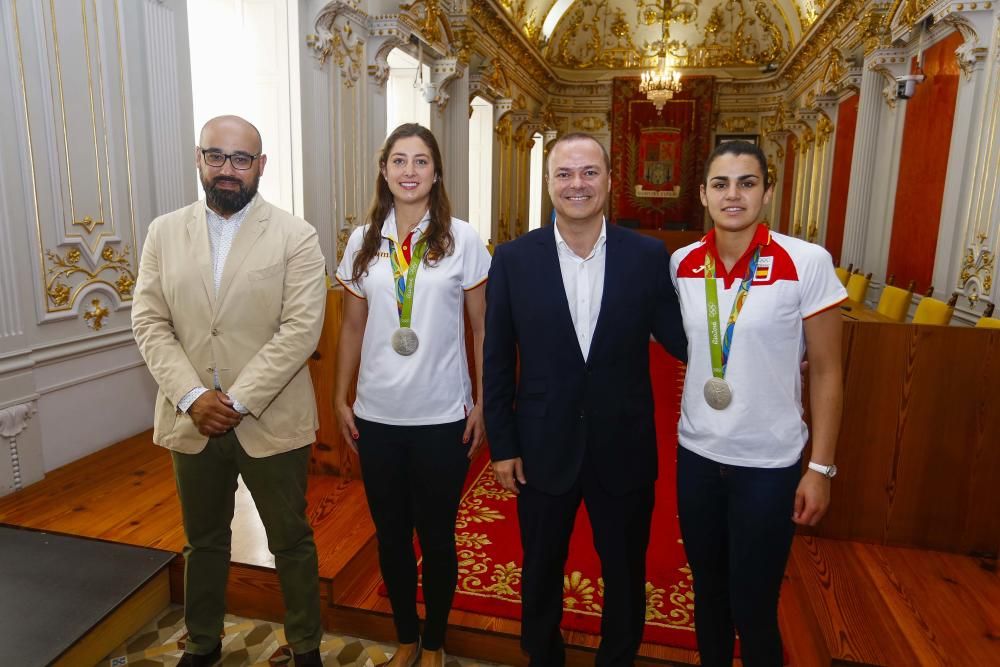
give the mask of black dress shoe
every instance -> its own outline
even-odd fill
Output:
[[[221,659],[221,642],[209,654],[194,654],[185,652],[180,660],[177,664],[178,667],[213,667]]]
[[[302,654],[294,654],[294,663],[295,667],[323,667],[323,663],[320,654],[319,649],[317,648]]]

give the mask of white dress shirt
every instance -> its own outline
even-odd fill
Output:
[[[218,214],[206,205],[206,219],[213,263],[213,273],[216,296],[220,288],[226,260],[230,251],[233,241],[256,198],[255,196],[247,205],[227,219]],[[210,389],[204,387],[195,387],[178,402],[177,409],[186,413],[195,400]],[[244,415],[249,411],[236,399],[230,395],[233,402],[233,408]],[[214,380],[216,388],[220,388],[220,383],[217,371],[214,371]]]
[[[601,232],[592,250],[586,258],[581,258],[566,243],[559,231],[558,222],[554,223],[554,232],[562,279],[572,320],[583,357],[587,359],[600,311],[603,293],[606,259],[606,221],[602,221]]]

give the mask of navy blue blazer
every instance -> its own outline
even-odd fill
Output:
[[[625,493],[657,479],[657,455],[649,365],[649,335],[653,335],[674,357],[686,361],[687,347],[677,296],[669,276],[669,254],[662,242],[609,223],[607,230],[605,281],[601,307],[588,358],[584,359],[578,344],[561,275],[552,225],[496,247],[487,284],[486,336],[484,346],[484,412],[492,460],[522,457],[527,484],[548,494],[566,493],[578,478],[587,450],[598,464],[602,484],[610,494]]]

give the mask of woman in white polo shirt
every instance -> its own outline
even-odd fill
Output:
[[[700,196],[715,226],[702,240],[677,251],[671,256],[671,272],[679,297],[690,348],[680,419],[677,480],[680,527],[693,577],[696,632],[702,666],[715,667],[732,665],[736,632],[746,667],[779,667],[784,659],[777,618],[778,596],[796,524],[815,525],[827,510],[842,403],[840,304],[847,294],[836,276],[829,252],[816,245],[771,231],[759,220],[773,193],[763,152],[747,142],[722,143],[709,157]],[[802,418],[800,363],[808,358],[812,436],[811,460],[803,475],[800,455],[810,434]]]
[[[483,444],[484,426],[482,404],[474,404],[465,346],[463,310],[468,313],[475,345],[477,396],[482,396],[482,350],[484,332],[485,288],[491,258],[476,232],[465,222],[451,217],[439,148],[431,132],[418,124],[404,124],[391,133],[380,152],[375,194],[366,225],[352,232],[336,277],[346,289],[334,401],[343,436],[359,453],[367,499],[376,528],[381,572],[390,598],[400,648],[391,661],[391,666],[444,665],[443,641],[457,578],[454,526],[467,466]],[[417,566],[412,537],[415,528],[420,541],[426,621],[421,637],[416,608]],[[347,403],[348,388],[357,370],[358,378],[355,405]]]

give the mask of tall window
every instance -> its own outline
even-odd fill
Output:
[[[426,65],[422,65],[415,59],[399,49],[392,49],[387,58],[390,70],[387,86],[387,136],[397,127],[404,123],[414,122],[426,127],[430,128],[430,113],[431,105],[424,99],[423,92],[419,87],[421,76],[424,83],[430,83],[430,68]]]
[[[493,104],[477,96],[471,101],[472,113],[469,122],[469,223],[478,231],[483,242],[488,243],[492,235],[492,179],[493,159],[492,155],[493,139]]]
[[[187,4],[189,28],[195,137],[193,144],[197,144],[201,127],[208,120],[219,115],[232,114],[244,117],[260,130],[268,162],[259,187],[260,194],[271,203],[297,214],[302,213],[302,171],[298,57],[291,57],[290,47],[298,42],[298,3],[293,0],[272,0],[265,2],[250,0],[189,0]]]
[[[528,230],[533,230],[541,227],[542,201],[542,188],[544,187],[543,170],[544,137],[539,133],[535,133],[532,138],[534,142],[530,154],[529,187],[529,203]]]

